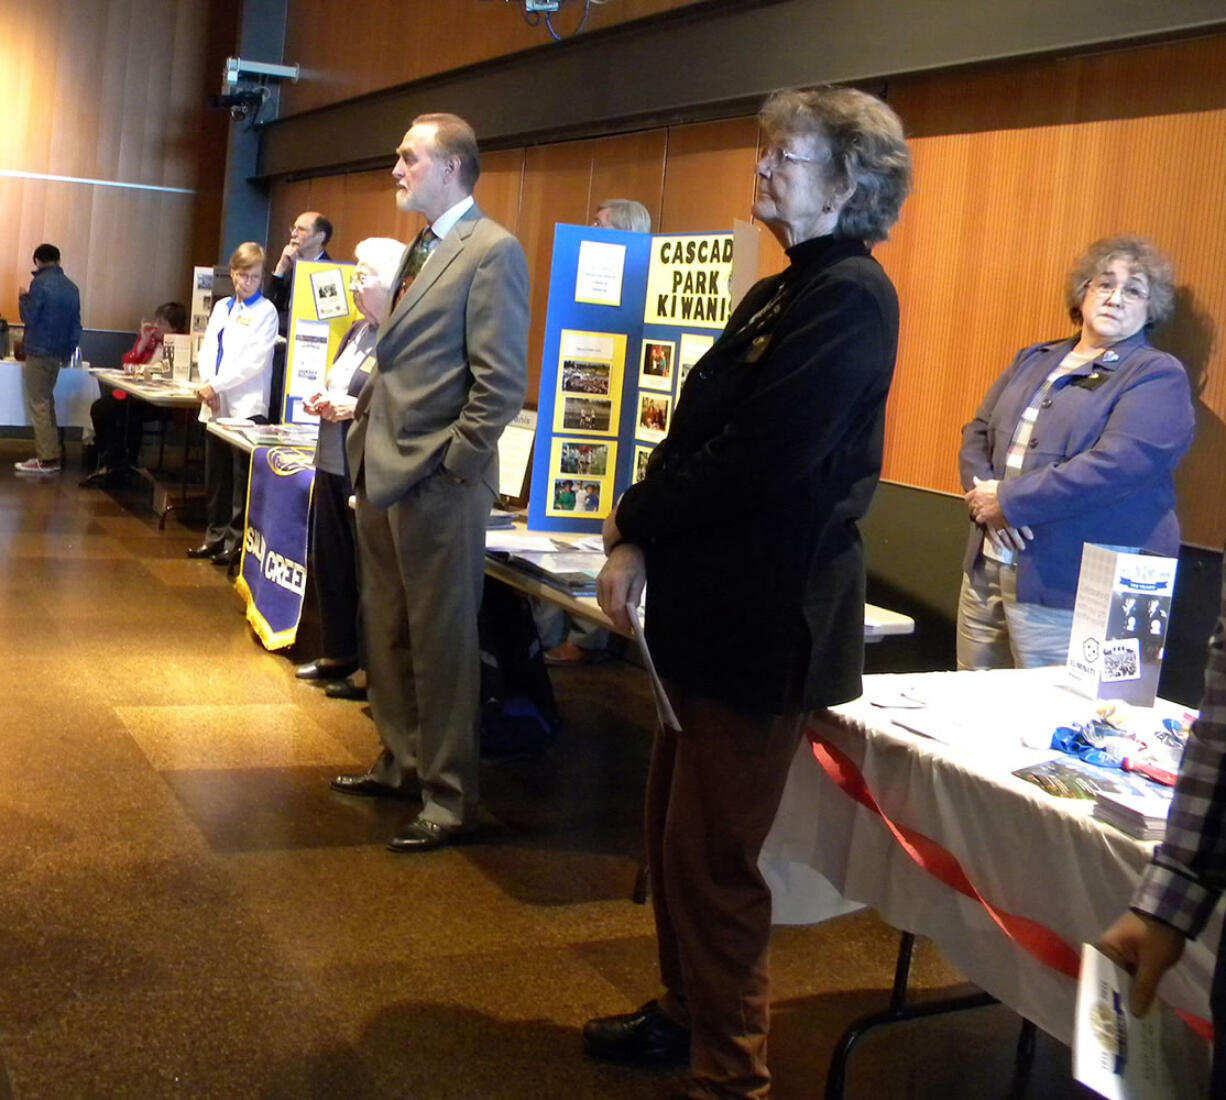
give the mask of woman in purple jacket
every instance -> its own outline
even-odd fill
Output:
[[[1095,241],[1073,265],[1065,288],[1070,317],[1081,328],[1077,336],[1025,348],[991,388],[973,419],[965,426],[958,462],[971,522],[956,629],[959,668],[1030,667],[1065,663],[1084,542],[1141,548],[1175,557],[1181,544],[1172,473],[1193,439],[1194,416],[1186,373],[1179,360],[1150,346],[1145,332],[1169,318],[1175,301],[1171,262],[1143,237],[1117,237]]]

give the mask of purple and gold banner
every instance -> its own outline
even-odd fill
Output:
[[[237,587],[247,603],[246,617],[268,650],[287,647],[295,641],[306,587],[309,507],[314,478],[312,450],[280,446],[255,448],[251,458],[243,557]]]

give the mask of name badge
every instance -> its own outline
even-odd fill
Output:
[[[358,368],[361,373],[370,373],[374,368],[376,364],[376,359],[372,356],[367,356]]]
[[[248,326],[251,324],[251,320],[249,316],[245,315],[241,315],[236,319],[236,323],[240,325]]]

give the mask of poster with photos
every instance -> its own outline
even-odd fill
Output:
[[[551,442],[548,491],[546,514],[555,517],[581,517],[591,519],[603,519],[610,511],[613,498],[613,471],[616,467],[617,445],[616,440],[600,441],[578,438],[564,438],[555,436]]]
[[[676,346],[674,342],[660,340],[645,340],[642,345],[639,378],[639,387],[667,391],[672,391]]]
[[[611,436],[618,435],[625,360],[626,339],[622,334],[567,330],[561,335],[553,425],[554,434],[578,432]]]
[[[672,399],[669,395],[643,391],[638,396],[635,438],[654,443],[662,441],[667,433],[672,409]]]
[[[537,434],[533,456],[527,523],[532,530],[595,533],[620,493],[643,476],[649,454],[668,433],[684,376],[712,344],[735,303],[756,278],[759,229],[739,222],[730,233],[650,235],[577,225],[555,225],[541,360]]]

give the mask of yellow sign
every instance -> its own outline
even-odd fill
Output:
[[[733,234],[657,236],[652,241],[644,316],[644,324],[723,329],[731,312],[731,278],[733,254]]]

